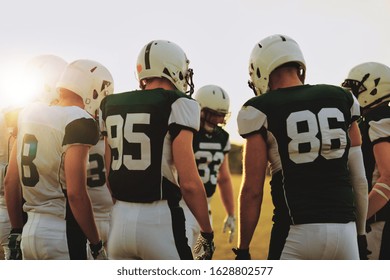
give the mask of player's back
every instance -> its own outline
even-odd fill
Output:
[[[273,177],[271,183],[276,216],[279,210],[290,216],[292,223],[331,222],[346,222],[354,219],[353,209],[354,209],[352,189],[349,180],[349,175],[347,167],[348,153],[350,143],[348,135],[349,125],[359,116],[359,107],[357,102],[350,93],[338,87],[326,85],[306,85],[275,90],[254,98],[247,102],[240,118],[249,119],[254,118],[250,126],[241,126],[240,134],[248,134],[259,130],[266,139],[268,147],[268,156]]]
[[[131,202],[150,202],[167,198],[173,196],[180,199],[176,170],[173,164],[171,147],[172,141],[183,127],[194,131],[199,129],[199,107],[198,103],[181,92],[159,89],[127,92],[107,96],[101,103],[102,132],[107,135],[112,154],[111,167],[108,178],[113,195],[116,199]]]
[[[19,118],[19,130],[17,140],[17,158],[20,176],[23,189],[23,195],[26,201],[24,205],[24,210],[55,215],[64,218],[66,213],[66,186],[63,167],[64,156],[69,145],[76,144],[81,144],[90,145],[97,142],[97,124],[88,113],[80,108],[73,106],[69,107],[55,106],[50,106],[43,103],[33,103],[22,111]]]

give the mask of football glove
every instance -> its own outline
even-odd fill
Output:
[[[228,228],[229,230],[229,242],[230,244],[233,240],[235,232],[235,220],[236,220],[234,216],[229,215],[225,218],[223,228],[223,233],[225,233]]]
[[[108,259],[107,254],[103,245],[103,243],[101,239],[97,244],[89,244],[92,256],[93,256],[94,260],[106,260]]]
[[[232,250],[236,256],[235,259],[236,260],[251,260],[251,256],[249,252],[249,247],[248,249],[244,249],[234,248]]]
[[[200,252],[202,248],[204,252],[200,255],[196,257],[196,260],[211,260],[214,252],[215,251],[214,240],[213,242],[214,236],[213,231],[212,233],[208,233],[200,232],[200,234],[197,240],[193,250],[195,255],[200,253]]]
[[[368,250],[368,247],[366,235],[358,235],[357,238],[358,242],[359,256],[360,260],[368,260],[368,254],[369,256],[372,252]]]
[[[372,231],[371,225],[370,224],[366,224],[366,233],[368,233]]]
[[[20,247],[21,243],[22,235],[22,229],[12,229],[9,236],[8,237],[8,244],[9,252],[7,257],[6,255],[6,259],[11,260],[21,260],[22,258],[22,252]]]

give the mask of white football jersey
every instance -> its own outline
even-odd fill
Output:
[[[105,144],[102,138],[96,145],[91,147],[89,154],[88,176],[87,181],[88,191],[92,204],[95,219],[106,219],[109,217],[113,203],[112,197],[106,184],[106,172],[104,158],[105,148]]]
[[[74,145],[86,145],[91,146],[97,143],[98,139],[98,128],[96,122],[87,112],[80,108],[75,106],[66,107],[58,106],[52,106],[42,103],[34,103],[24,109],[19,115],[17,145],[17,159],[20,177],[23,190],[23,196],[25,200],[24,211],[33,211],[37,213],[45,213],[65,218],[66,212],[66,185],[64,173],[64,160],[65,154],[69,146]]]

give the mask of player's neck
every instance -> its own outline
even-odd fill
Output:
[[[284,88],[302,85],[303,84],[298,75],[297,74],[297,70],[294,68],[290,67],[282,68],[278,69],[271,73],[270,78],[269,86],[271,90],[275,90],[280,88]]]
[[[164,78],[150,78],[152,79],[148,79],[145,85],[145,90],[149,90],[153,89],[162,88],[168,90],[175,90],[175,88],[172,83],[168,80]]]
[[[66,90],[64,90],[60,92],[60,98],[58,103],[56,104],[59,106],[76,106],[82,108],[83,110],[85,106],[82,98],[78,95],[73,92]]]

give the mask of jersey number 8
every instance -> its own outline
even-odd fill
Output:
[[[23,138],[23,144],[21,154],[21,167],[22,179],[23,185],[30,187],[34,187],[38,183],[39,179],[39,174],[36,166],[33,162],[36,157],[37,151],[38,142],[35,136],[30,134],[25,134]]]

